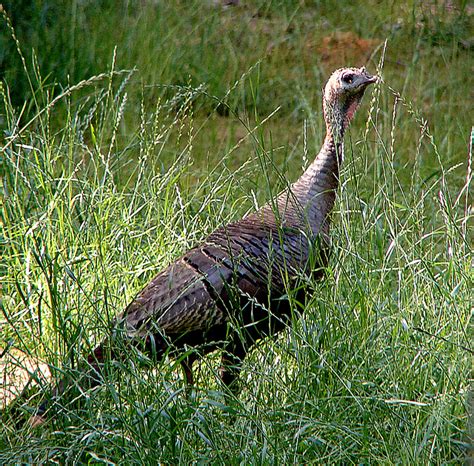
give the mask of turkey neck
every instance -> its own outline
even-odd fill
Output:
[[[342,134],[339,135],[337,144],[330,130],[328,130],[324,143],[319,153],[313,162],[296,182],[291,185],[289,195],[293,197],[292,201],[299,212],[299,219],[310,228],[313,234],[318,234],[327,224],[327,218],[334,205],[336,192],[339,182],[339,172],[343,157],[343,153]]]

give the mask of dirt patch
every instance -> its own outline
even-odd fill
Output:
[[[0,409],[3,409],[11,403],[14,399],[20,395],[27,385],[36,385],[38,380],[51,380],[51,374],[48,365],[27,355],[21,351],[13,348],[8,349],[5,353],[0,347],[0,355],[3,355],[0,359]]]
[[[358,66],[364,64],[369,58],[381,41],[374,39],[364,39],[351,32],[336,32],[323,38],[315,48],[320,56],[321,62],[331,68],[336,68],[344,66]],[[310,48],[315,45],[309,44]]]

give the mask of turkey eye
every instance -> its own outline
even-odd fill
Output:
[[[349,84],[352,84],[354,75],[349,73],[342,76],[342,81]]]

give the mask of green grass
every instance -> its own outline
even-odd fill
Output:
[[[465,48],[473,13],[461,2],[458,10],[412,5],[369,6],[364,1],[344,8],[333,2],[262,2],[224,10],[202,2],[142,2],[138,5],[103,1],[95,3],[74,2],[60,10],[57,2],[34,2],[27,19],[5,8],[15,21],[15,38],[4,18],[1,37],[4,69],[0,100],[3,176],[2,293],[0,348],[17,349],[48,363],[58,379],[65,372],[74,377],[76,364],[107,332],[109,322],[159,270],[219,226],[261,206],[288,181],[294,181],[319,149],[323,136],[320,89],[334,67],[365,64],[384,78],[367,96],[346,139],[346,158],[332,229],[333,253],[325,281],[309,284],[304,314],[276,338],[260,342],[244,363],[241,395],[226,405],[218,379],[218,354],[208,356],[197,367],[197,390],[187,399],[181,373],[172,360],[150,368],[139,368],[139,355],[132,353],[127,361],[110,364],[106,386],[80,395],[72,387],[58,400],[49,423],[35,430],[17,421],[37,406],[42,393],[33,387],[14,408],[3,410],[0,428],[0,463],[185,464],[192,462],[219,464],[355,463],[459,464],[469,452],[468,409],[472,359],[472,144],[469,94],[472,86],[471,51]],[[324,38],[337,30],[375,41],[367,56],[356,49],[326,60],[318,48]]]

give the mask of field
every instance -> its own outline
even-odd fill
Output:
[[[351,2],[282,0],[245,2],[227,6],[215,1],[11,1],[3,2],[0,33],[0,136],[2,167],[2,311],[0,318],[0,464],[46,463],[95,464],[460,464],[473,454],[472,387],[473,336],[472,173],[472,78],[474,9],[465,2]],[[345,140],[345,160],[331,229],[332,255],[324,281],[307,283],[306,303],[295,309],[292,325],[273,339],[261,340],[244,362],[239,396],[226,400],[218,376],[220,357],[216,352],[196,364],[197,386],[188,396],[178,362],[167,359],[153,366],[138,350],[123,361],[107,364],[105,385],[85,392],[73,384],[52,406],[48,423],[33,429],[25,422],[55,380],[67,375],[77,380],[76,366],[107,333],[112,319],[159,270],[225,223],[255,210],[300,175],[319,150],[325,130],[321,109],[321,89],[334,68],[364,65],[382,78],[365,97]]]

